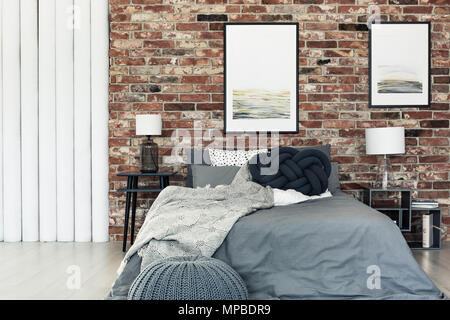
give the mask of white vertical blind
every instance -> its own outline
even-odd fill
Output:
[[[73,104],[74,99],[73,84],[74,65],[73,60],[73,0],[57,0],[56,3],[56,111],[56,141],[57,185],[57,241],[73,241],[74,237],[74,147],[73,141],[74,137],[73,131],[74,129],[73,120],[74,111]]]
[[[108,236],[108,68],[109,31],[108,26],[108,0],[0,0],[0,149],[2,153],[0,160],[0,241],[108,241]]]
[[[75,172],[75,241],[91,241],[91,136],[91,78],[90,13],[90,0],[75,0],[74,3],[79,13],[75,18],[80,20],[74,31],[74,94],[74,136]]]
[[[0,39],[0,151],[2,155],[3,155],[3,48],[3,36]],[[4,224],[3,203],[3,156],[0,155],[0,241],[4,240]],[[0,0],[0,35],[4,34],[3,33],[3,0]]]
[[[55,0],[40,0],[39,3],[39,206],[40,219],[39,228],[41,241],[56,241],[56,236],[56,161],[56,78],[55,49],[56,45],[55,38]]]
[[[108,164],[108,121],[109,115],[107,106],[109,101],[108,91],[109,73],[109,42],[105,34],[109,34],[108,13],[108,1],[93,1],[91,7],[91,62],[92,66],[91,73],[92,84],[91,89],[92,105],[92,120],[91,122],[92,132],[92,235],[93,241],[107,241],[109,236],[108,231],[109,220],[107,215],[102,213],[108,211],[108,193],[109,189],[108,178],[109,169]]]
[[[39,238],[38,222],[39,218],[38,167],[38,36],[36,27],[37,23],[37,3],[33,0],[20,0],[20,16],[21,76],[21,125],[22,129],[21,142],[22,178],[22,199],[26,199],[22,203],[22,241],[37,241]]]
[[[2,36],[3,56],[3,144],[3,204],[4,216],[4,241],[21,241],[21,206],[22,202],[21,193],[21,154],[20,150],[21,142],[21,115],[20,110],[21,106],[20,79],[20,1],[3,1],[3,32]]]

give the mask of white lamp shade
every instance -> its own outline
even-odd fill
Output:
[[[157,114],[159,115],[136,115],[136,135],[161,135],[162,126],[161,115]]]
[[[405,133],[404,127],[389,127],[387,128],[374,128],[366,129],[365,133],[366,139],[366,154],[371,155],[401,154],[405,153]]]

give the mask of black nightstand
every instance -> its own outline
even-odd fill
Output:
[[[440,229],[432,228],[432,232],[433,244],[428,248],[424,248],[422,245],[422,241],[415,239],[410,239],[408,234],[404,234],[410,248],[416,250],[437,250],[441,248],[441,244],[442,238]],[[413,220],[416,214],[421,217],[424,214],[428,214],[432,215],[432,225],[438,228],[441,228],[441,208],[418,208],[414,207],[412,210],[412,216]]]
[[[395,221],[401,231],[411,231],[411,210],[412,192],[410,189],[398,188],[394,188],[390,189],[371,189],[367,190],[366,201],[364,202],[371,207],[385,214]],[[382,199],[377,199],[376,194],[378,193],[385,193],[395,194],[395,197],[385,197]]]
[[[427,248],[422,247],[421,234],[417,229],[418,224],[414,222],[424,214],[432,214],[433,227],[441,228],[441,208],[420,208],[412,207],[412,190],[403,188],[393,188],[391,189],[371,189],[365,190],[364,197],[364,202],[369,206],[390,217],[397,224],[411,249],[426,250],[441,249],[441,234],[440,229],[432,228],[433,245],[431,247]],[[384,193],[397,194],[397,197],[390,197],[379,199],[374,195],[377,193]]]
[[[159,192],[169,185],[169,178],[177,172],[164,172],[150,173],[130,172],[126,172],[117,174],[117,176],[127,176],[127,187],[119,189],[118,192],[126,192],[126,198],[125,215],[124,228],[123,251],[124,253],[126,251],[126,247],[128,231],[129,216],[130,206],[130,199],[131,201],[132,216],[131,219],[131,241],[130,239],[131,246],[134,242],[134,232],[136,211],[137,195],[138,192]],[[160,188],[138,188],[138,181],[139,177],[159,177]]]

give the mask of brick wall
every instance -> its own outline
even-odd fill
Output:
[[[340,163],[341,188],[358,195],[360,189],[368,186],[375,178],[379,158],[365,155],[364,127],[403,126],[407,128],[406,154],[392,157],[398,186],[414,188],[416,198],[438,199],[443,209],[444,221],[450,225],[449,207],[450,171],[449,123],[450,15],[449,0],[177,0],[110,0],[111,49],[110,120],[110,200],[111,212],[110,233],[112,239],[121,239],[125,196],[115,191],[125,183],[115,175],[120,171],[139,170],[139,146],[145,138],[135,137],[135,113],[161,113],[163,118],[163,136],[155,139],[160,147],[161,162],[167,162],[173,143],[169,137],[176,128],[192,129],[195,121],[203,127],[223,129],[223,22],[261,21],[265,22],[288,21],[298,22],[300,29],[300,79],[299,106],[300,129],[298,135],[281,135],[281,143],[285,145],[315,145],[328,143],[332,144],[332,160]],[[432,104],[430,109],[407,108],[368,109],[368,33],[366,23],[370,4],[376,4],[380,10],[382,21],[432,21]],[[139,225],[155,194],[139,195],[137,225]],[[173,181],[183,186],[186,167],[175,167],[179,172]],[[161,163],[162,170],[172,170],[172,165]]]

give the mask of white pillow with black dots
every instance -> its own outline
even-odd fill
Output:
[[[260,153],[264,153],[268,151],[267,149],[253,150],[243,151],[245,150],[230,150],[212,149],[208,149],[209,155],[211,162],[211,166],[241,166],[246,163],[254,156]]]

